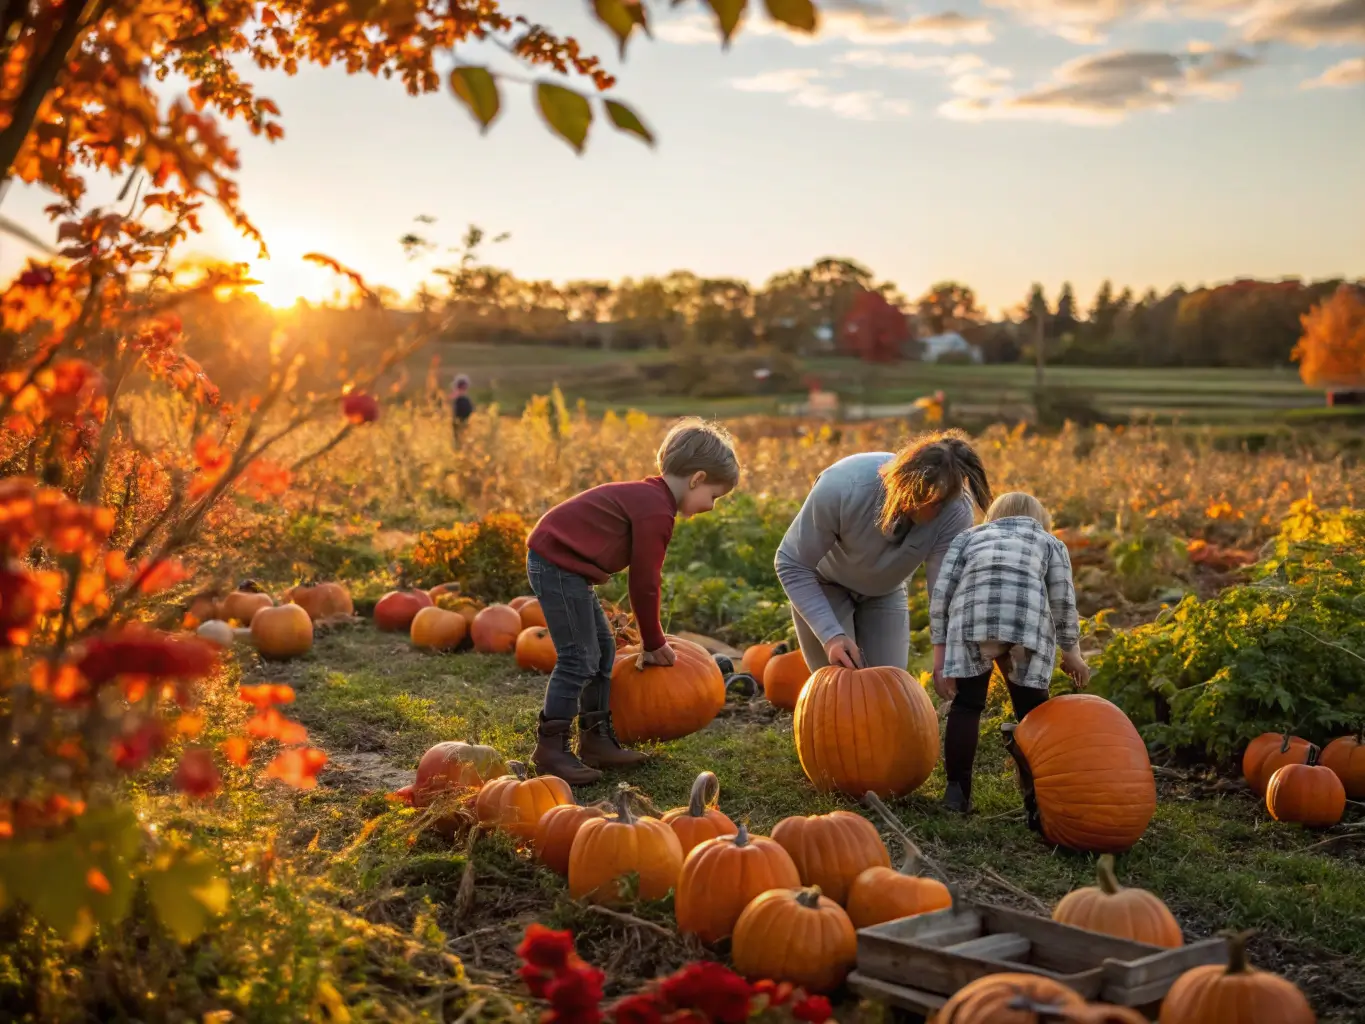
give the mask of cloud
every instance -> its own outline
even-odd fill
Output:
[[[1047,30],[1077,44],[1086,45],[1101,43],[1106,39],[1108,29],[1120,21],[1136,19],[1169,19],[1173,17],[1202,20],[1231,20],[1249,10],[1261,0],[984,0],[990,6],[1012,11],[1025,23]]]
[[[790,105],[829,112],[839,117],[867,121],[908,116],[913,110],[907,101],[888,97],[879,90],[839,90],[830,88],[822,80],[839,78],[838,73],[830,73],[811,68],[790,68],[759,73],[753,76],[730,80],[733,88],[746,92],[787,95]]]
[[[1216,50],[1195,54],[1152,51],[1115,51],[1078,58],[1056,69],[1050,81],[1028,91],[1008,93],[1003,84],[1008,75],[1001,69],[992,69],[993,74],[974,72],[960,77],[951,84],[955,96],[939,108],[941,115],[963,121],[1005,118],[1035,118],[1082,124],[1113,124],[1140,110],[1167,110],[1181,102],[1197,99],[1227,100],[1239,93],[1241,84],[1228,78],[1257,65],[1260,60],[1236,50]]]
[[[1305,48],[1312,48],[1320,45],[1365,42],[1365,0],[1313,0],[1313,2],[1281,2],[1254,13],[1246,26],[1245,35],[1249,40],[1289,42]]]
[[[1317,77],[1303,82],[1301,87],[1306,89],[1311,88],[1333,87],[1342,88],[1365,84],[1365,56],[1343,60],[1333,65]]]
[[[843,4],[821,6],[819,28],[815,36],[795,32],[767,18],[746,17],[739,31],[740,35],[779,35],[798,45],[812,45],[835,41],[871,46],[891,45],[908,42],[928,42],[942,45],[983,44],[994,40],[990,19],[950,11],[912,16],[903,16],[890,12],[878,4]],[[690,45],[719,42],[719,36],[714,19],[706,14],[696,13],[660,22],[654,28],[655,37],[667,42]]]
[[[849,51],[836,57],[835,62],[865,69],[891,69],[917,71],[937,71],[951,75],[961,74],[985,65],[982,58],[974,54],[947,55],[943,54],[920,54],[879,49]]]

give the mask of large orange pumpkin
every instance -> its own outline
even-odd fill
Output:
[[[557,653],[547,627],[527,627],[518,634],[515,647],[515,656],[518,666],[524,669],[547,674],[553,671],[557,663]]]
[[[426,807],[442,793],[482,787],[487,782],[503,775],[508,771],[501,754],[492,747],[458,741],[445,741],[434,745],[425,752],[419,763],[413,788],[413,802],[416,807]]]
[[[1347,798],[1351,800],[1365,800],[1365,743],[1360,736],[1343,736],[1329,742],[1322,750],[1318,760],[1321,765],[1333,771],[1342,782]]]
[[[1271,774],[1266,791],[1266,807],[1276,821],[1298,824],[1313,828],[1329,828],[1339,823],[1344,812],[1347,798],[1343,783],[1332,770],[1317,763],[1319,752],[1317,746],[1310,746],[1305,764],[1287,764]]]
[[[515,760],[507,763],[510,773],[485,784],[479,792],[475,810],[481,824],[502,829],[523,840],[531,840],[542,815],[555,805],[573,803],[573,795],[567,782],[555,776],[528,777],[525,765]]]
[[[772,838],[786,849],[798,869],[803,884],[816,886],[831,899],[842,905],[846,902],[850,888],[861,873],[872,867],[890,868],[889,854],[875,826],[863,816],[847,811],[837,810],[825,815],[794,816],[783,819],[773,829]]]
[[[567,877],[568,873],[573,842],[580,827],[590,819],[605,817],[605,812],[598,806],[582,806],[575,803],[557,805],[546,811],[537,824],[533,840],[537,858],[557,874]]]
[[[906,840],[904,860],[899,871],[878,865],[866,868],[856,876],[849,889],[846,906],[850,918],[856,928],[861,929],[889,921],[948,908],[952,905],[952,898],[946,884],[920,875],[921,853],[914,844]]]
[[[434,606],[421,608],[413,618],[410,628],[410,640],[414,646],[441,651],[455,650],[464,641],[468,627],[464,617],[455,612],[445,610]]]
[[[763,643],[752,645],[745,649],[742,655],[740,671],[749,674],[762,685],[767,664],[775,656],[787,653],[789,647],[783,642],[776,643]]]
[[[742,823],[735,835],[708,839],[687,854],[677,886],[674,904],[678,929],[685,934],[696,934],[703,942],[714,943],[731,934],[739,916],[751,901],[765,891],[778,888],[793,889],[800,886],[801,881],[797,868],[784,848],[767,837],[749,835]]]
[[[934,1024],[1037,1024],[1048,1019],[1033,1009],[1012,1009],[1010,1004],[1021,998],[1029,1002],[1066,1009],[1085,1007],[1085,1001],[1076,991],[1061,983],[1045,977],[1021,972],[991,974],[976,979],[958,990],[937,1013]]]
[[[256,612],[264,608],[272,607],[275,603],[269,594],[256,590],[239,589],[229,594],[223,601],[221,605],[222,618],[232,623],[249,626]]]
[[[1097,860],[1097,885],[1072,890],[1059,901],[1052,914],[1053,920],[1071,926],[1165,948],[1176,948],[1184,945],[1181,929],[1171,912],[1160,898],[1146,890],[1121,886],[1115,876],[1113,855],[1103,854]]]
[[[1212,964],[1194,967],[1177,978],[1162,1002],[1158,1024],[1314,1024],[1316,1016],[1300,990],[1291,982],[1275,974],[1254,970],[1247,962],[1245,945],[1249,932],[1228,937],[1229,961],[1227,966]]]
[[[285,599],[303,608],[314,623],[336,618],[348,618],[354,614],[354,606],[351,596],[345,587],[335,582],[325,582],[310,586],[296,586],[285,593]]]
[[[831,992],[841,984],[858,959],[856,932],[845,911],[816,887],[804,889],[774,888],[757,896],[744,909],[734,927],[732,942],[732,960],[735,971],[749,978],[784,981],[816,993]]]
[[[399,632],[409,631],[413,620],[420,610],[433,604],[431,598],[421,589],[391,591],[379,599],[374,608],[374,620],[377,628],[384,631]]]
[[[1028,713],[1019,724],[1004,726],[1007,748],[1015,758],[1031,826],[1039,830],[1053,844],[1084,852],[1115,853],[1126,851],[1141,838],[1156,809],[1156,787],[1147,750],[1132,722],[1116,705],[1092,694],[1068,694],[1047,701]]]
[[[732,820],[718,809],[719,783],[715,773],[704,771],[697,776],[691,788],[688,805],[671,809],[664,814],[662,820],[672,828],[678,837],[685,856],[694,848],[704,841],[721,836],[734,836],[737,832],[737,828]]]
[[[1279,768],[1289,764],[1301,764],[1305,762],[1311,745],[1308,740],[1286,733],[1265,733],[1253,740],[1244,752],[1242,764],[1244,777],[1257,796],[1264,797],[1270,777]]]
[[[591,819],[581,824],[573,841],[568,874],[570,894],[576,899],[586,899],[595,903],[618,903],[626,900],[620,885],[625,876],[634,873],[638,880],[635,896],[645,900],[662,899],[677,883],[684,862],[681,847],[673,831],[657,818],[636,815],[630,807],[630,793],[623,789],[615,795],[616,812],[615,816]]]
[[[761,680],[766,699],[775,706],[788,710],[794,710],[805,685],[812,675],[803,654],[799,649],[773,655],[766,662]]]
[[[307,653],[312,647],[314,638],[313,623],[304,609],[297,605],[287,604],[261,608],[252,617],[250,629],[252,642],[263,657],[274,659],[287,659]]]
[[[710,723],[725,704],[725,683],[719,668],[709,654],[696,643],[668,635],[667,641],[676,655],[673,666],[645,666],[637,663],[642,651],[638,645],[619,649],[611,676],[610,707],[614,728],[621,742],[625,744],[647,740],[665,741],[679,738],[700,730]]]
[[[928,777],[937,763],[939,747],[938,717],[926,692],[905,670],[889,667],[854,669],[831,666],[820,669],[811,677],[797,702],[793,725],[795,744],[804,772],[819,791],[836,790],[861,799],[868,790],[882,797],[900,795],[916,790]]]
[[[516,646],[517,638],[522,628],[521,618],[516,611],[505,605],[491,605],[477,613],[470,627],[470,633],[476,652],[487,654],[501,654],[512,653]]]
[[[532,598],[514,609],[519,614],[523,629],[534,627],[547,627],[548,625],[538,599]]]

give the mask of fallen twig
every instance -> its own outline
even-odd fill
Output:
[[[1031,903],[1040,909],[1044,914],[1051,915],[1051,908],[1039,898],[1009,881],[990,868],[984,868],[980,871],[984,878],[999,887]]]
[[[600,905],[593,904],[586,908],[591,912],[615,919],[624,923],[642,928],[670,939],[676,937],[676,933],[672,930],[658,924],[627,913],[616,911]]]
[[[916,843],[903,824],[874,792],[868,790],[863,799],[864,804],[875,811],[898,836],[906,846],[907,854],[917,859],[946,882],[950,880],[950,877],[935,860],[923,852],[922,848]]]

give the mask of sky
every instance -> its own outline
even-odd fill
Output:
[[[326,298],[334,280],[299,257],[321,250],[379,283],[406,293],[450,257],[408,260],[397,240],[411,230],[453,247],[471,222],[509,238],[484,250],[486,260],[531,280],[611,279],[681,270],[753,281],[828,256],[853,258],[912,298],[940,279],[962,280],[993,313],[1019,303],[1035,280],[1052,296],[1070,280],[1084,307],[1104,278],[1138,292],[1253,277],[1365,277],[1365,0],[996,0],[936,3],[823,0],[819,35],[798,36],[771,23],[758,0],[727,51],[703,2],[649,4],[655,39],[634,38],[622,64],[613,37],[587,14],[591,4],[544,1],[503,5],[581,39],[620,79],[612,94],[637,110],[659,139],[654,148],[614,131],[599,110],[582,157],[544,127],[525,82],[503,83],[503,113],[485,135],[448,91],[413,99],[395,82],[310,67],[293,77],[252,71],[260,92],[280,106],[287,135],[273,145],[231,129],[242,150],[242,201],[272,249],[270,262],[252,262],[262,297],[277,304]],[[251,261],[256,249],[212,216],[193,250],[222,258]],[[37,190],[13,188],[0,213],[51,238]],[[459,60],[517,72],[507,56],[484,45],[460,50]],[[28,253],[19,242],[0,234],[0,278],[8,278]]]

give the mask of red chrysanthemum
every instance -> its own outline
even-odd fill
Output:
[[[516,951],[519,957],[528,964],[542,969],[557,970],[566,967],[574,950],[572,934],[568,931],[555,931],[537,923],[532,923],[527,928],[522,941]]]
[[[791,1012],[795,1019],[812,1024],[823,1024],[832,1017],[832,1006],[826,997],[818,995],[808,995],[793,1005]]]
[[[120,675],[133,675],[155,677],[199,678],[209,673],[217,663],[217,650],[214,645],[198,638],[178,637],[159,631],[129,627],[118,633],[94,638],[87,642],[83,652],[76,664],[82,675],[93,685],[98,686]]]
[[[715,962],[699,962],[688,965],[664,981],[661,986],[662,995],[674,1006],[682,1009],[695,1008],[717,1024],[740,1024],[749,1017],[751,991],[747,982],[728,968]]]
[[[641,993],[619,1000],[612,1009],[612,1015],[617,1024],[660,1024],[663,1017],[663,1007],[657,996],[652,993]]]

